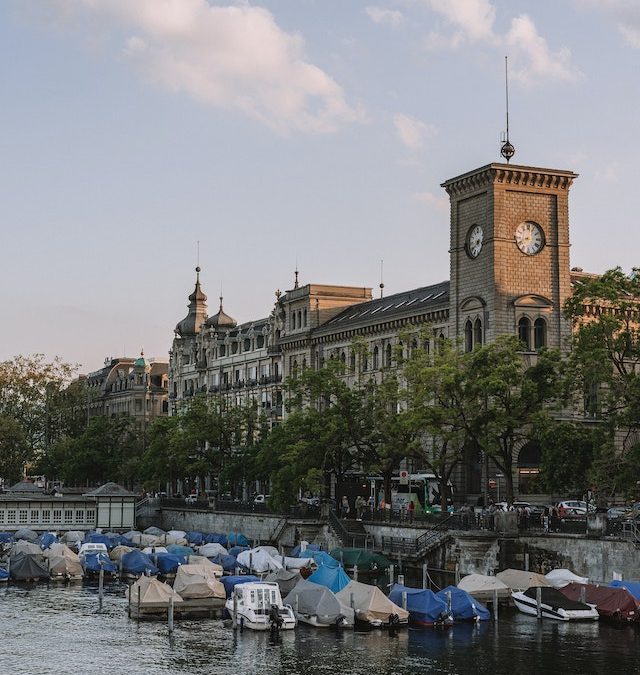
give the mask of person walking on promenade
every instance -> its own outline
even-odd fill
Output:
[[[341,503],[341,514],[343,519],[344,519],[348,518],[350,511],[350,507],[348,499],[346,495],[343,495]]]
[[[410,500],[407,507],[407,511],[409,523],[412,523],[414,518],[415,508],[415,504],[413,500]]]

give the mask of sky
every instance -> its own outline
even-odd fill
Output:
[[[99,369],[106,357],[128,355],[167,356],[176,323],[185,317],[199,255],[201,279],[213,315],[222,292],[225,311],[241,323],[269,315],[277,290],[291,289],[297,265],[301,282],[378,287],[382,259],[386,295],[448,279],[448,205],[442,181],[499,159],[499,139],[505,127],[504,56],[509,55],[510,136],[517,151],[512,163],[572,170],[580,174],[570,193],[571,264],[596,273],[620,264],[626,271],[638,264],[636,198],[640,145],[640,2],[633,0],[333,0],[4,0],[0,5],[0,312],[0,360],[31,352],[60,357],[87,372]]]

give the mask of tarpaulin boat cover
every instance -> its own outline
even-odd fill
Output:
[[[32,530],[23,528],[16,531],[14,537],[15,541],[22,540],[28,541],[33,543],[37,541],[38,537],[38,534]]]
[[[165,534],[168,536],[173,537],[177,539],[181,539],[182,538],[186,539],[186,533],[185,531],[175,530],[170,530]]]
[[[227,535],[227,544],[230,546],[248,546],[250,545],[248,540],[243,534],[239,533],[232,532]]]
[[[195,555],[187,556],[187,564],[196,564],[203,565],[212,569],[215,571],[216,576],[221,577],[223,574],[223,569],[221,565],[211,562],[207,557]]]
[[[273,582],[278,584],[282,597],[288,594],[296,585],[301,579],[300,573],[296,570],[289,570],[282,569],[269,573],[264,579],[264,581]]]
[[[626,588],[588,584],[582,584],[571,582],[559,590],[563,595],[572,600],[582,601],[582,593],[584,592],[585,603],[595,604],[598,612],[601,617],[630,622],[640,621],[640,601],[633,596]]]
[[[112,549],[109,553],[110,558],[115,561],[119,561],[124,554],[131,552],[136,549],[128,546],[118,545]]]
[[[115,544],[111,538],[101,533],[92,532],[86,534],[84,541],[86,543],[101,543],[105,545],[108,549],[113,548]]]
[[[49,548],[53,544],[57,542],[57,536],[53,533],[48,532],[41,534],[38,538],[37,543],[39,547],[43,550]]]
[[[455,586],[449,586],[436,593],[436,596],[442,599],[448,607],[449,605],[449,592],[451,599],[451,610],[455,620],[469,620],[473,619],[490,620],[490,614],[486,607],[465,591]]]
[[[172,588],[184,599],[207,598],[219,598],[223,599],[226,597],[225,588],[221,582],[216,577],[213,569],[204,565],[198,565],[188,564],[179,566],[174,583]]]
[[[112,548],[118,546],[124,546],[133,547],[133,542],[129,539],[122,535],[115,533],[107,533],[104,535],[110,539],[111,543],[107,548]]]
[[[60,536],[60,541],[68,545],[74,545],[78,542],[82,542],[85,536],[84,532],[78,531],[69,531]]]
[[[511,592],[510,588],[497,577],[478,574],[471,574],[463,577],[457,585],[461,589],[465,591],[477,599],[482,601],[491,600],[495,591],[499,599],[510,598]]]
[[[169,607],[172,596],[175,604],[183,603],[183,598],[168,585],[159,581],[153,577],[142,576],[125,591],[125,596],[130,603],[135,605],[138,601],[138,590],[139,588],[140,608],[165,607]]]
[[[161,539],[154,535],[142,534],[134,532],[130,532],[125,535],[133,545],[145,547],[148,546],[161,545]]]
[[[321,551],[320,546],[317,544],[303,542],[294,547],[290,554],[293,557],[311,557],[311,551]],[[306,544],[306,547],[303,551],[302,544]]]
[[[114,574],[118,572],[118,567],[103,551],[98,553],[89,553],[85,554],[82,562],[85,572],[92,572],[99,573],[101,568],[104,569],[105,573],[109,573]]]
[[[238,554],[237,559],[240,564],[246,567],[251,571],[260,573],[277,570],[282,568],[281,561],[269,554],[268,550],[263,550],[257,548],[243,551]]]
[[[337,600],[351,607],[351,599],[353,595],[353,606],[356,618],[363,621],[369,622],[378,620],[388,624],[391,616],[396,614],[401,621],[408,621],[409,613],[401,607],[392,602],[378,587],[351,580],[340,592],[336,593]]]
[[[240,565],[235,557],[231,555],[220,555],[216,556],[213,556],[209,558],[212,563],[222,566],[223,570],[226,572],[235,572],[237,568],[246,569],[241,565]]]
[[[61,556],[75,562],[80,562],[79,556],[73,551],[65,544],[61,543],[54,543],[51,547],[42,552],[45,557]]]
[[[136,530],[131,530],[124,534],[123,536],[131,541],[134,541],[134,538],[139,537],[142,533]]]
[[[62,575],[67,575],[75,577],[84,577],[84,572],[79,560],[75,561],[64,556],[53,554],[48,559],[48,564],[51,576]]]
[[[496,578],[503,582],[506,586],[513,590],[520,591],[524,591],[531,587],[551,587],[551,584],[544,575],[538,574],[534,572],[512,569],[507,569],[496,574]]]
[[[336,548],[330,552],[332,557],[339,561],[346,567],[358,566],[359,570],[366,571],[377,569],[387,569],[391,563],[386,557],[360,548]]]
[[[335,568],[339,567],[340,563],[334,558],[325,551],[313,551],[309,554],[317,566],[321,566],[322,565]]]
[[[640,600],[640,581],[613,580],[609,585],[610,587],[617,588],[625,588],[638,600]]]
[[[133,551],[123,554],[121,560],[122,569],[128,573],[137,575],[146,574],[155,575],[159,573],[159,569],[155,566],[149,556],[137,550],[133,550]]]
[[[546,578],[554,588],[562,588],[570,583],[587,584],[589,580],[588,578],[579,576],[567,569],[559,568],[551,571],[545,575]]]
[[[143,532],[143,534],[155,536],[162,536],[166,534],[166,533],[163,529],[153,526],[146,528]]]
[[[308,581],[325,586],[336,594],[349,584],[350,580],[344,570],[341,566],[333,567],[322,565],[312,574],[308,577]]]
[[[9,576],[9,574],[5,568],[1,567],[0,568],[0,581],[4,581],[8,580]]]
[[[0,544],[3,543],[9,543],[13,541],[14,541],[14,537],[12,533],[8,532],[0,532]]]
[[[341,618],[347,619],[348,624],[353,625],[354,621],[354,610],[343,602],[341,602],[331,590],[324,586],[300,579],[282,601],[289,605],[300,613],[311,616],[316,616],[319,623],[330,625],[334,624]]]
[[[49,579],[49,573],[47,565],[42,555],[32,555],[25,553],[21,553],[11,557],[10,566],[10,574],[11,578],[18,581],[22,580],[35,579],[45,580]]]
[[[228,539],[225,534],[217,533],[207,533],[204,539],[204,543],[218,543],[225,547],[229,544]]]
[[[230,598],[234,587],[239,584],[254,582],[259,582],[260,578],[254,575],[231,575],[222,577],[220,581],[221,581],[225,589],[227,599]]]
[[[23,540],[18,540],[14,545],[11,550],[10,554],[11,558],[21,554],[38,555],[42,555],[42,550],[37,544]]]
[[[143,549],[142,550],[143,553],[150,556],[155,554],[162,553],[169,553],[169,552],[166,547],[162,546],[156,546],[152,547],[147,547]]]
[[[168,552],[176,555],[187,556],[192,555],[195,553],[194,549],[188,546],[181,545],[175,544],[170,544],[166,547]]]
[[[198,554],[206,557],[210,558],[221,555],[227,555],[227,549],[218,543],[207,543],[209,544],[204,544],[198,548]]]
[[[313,561],[313,559],[309,557],[305,558],[297,558],[293,557],[285,556],[284,560],[284,564],[287,569],[292,569],[299,570],[305,567],[310,567]],[[282,558],[279,559],[282,561]]]
[[[423,623],[434,623],[441,619],[443,614],[447,613],[447,605],[444,600],[436,596],[431,590],[408,587],[398,584],[394,584],[389,594],[389,599],[400,607],[404,607],[403,600],[403,594],[406,593],[407,609],[409,612],[411,620]]]
[[[160,571],[163,575],[175,573],[180,565],[187,564],[187,558],[184,556],[180,556],[169,553],[159,553],[152,556],[152,559]]]
[[[237,558],[238,554],[245,550],[249,550],[250,546],[234,546],[228,549],[229,556],[230,555],[232,555]]]
[[[187,531],[185,537],[192,546],[201,546],[204,542],[204,537],[203,533],[194,531]]]

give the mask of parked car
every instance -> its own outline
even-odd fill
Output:
[[[607,510],[607,519],[621,519],[626,517],[628,513],[628,509],[625,507],[612,507]]]
[[[198,499],[197,495],[192,495],[185,496],[185,503],[188,504],[196,504],[198,500]]]
[[[253,501],[254,504],[266,504],[270,496],[270,495],[259,494],[257,495],[256,495]]]
[[[590,506],[588,507],[586,501],[578,500],[565,500],[558,503],[559,508],[564,508],[566,515],[580,515],[582,516],[587,514],[587,510],[591,511],[596,510]]]

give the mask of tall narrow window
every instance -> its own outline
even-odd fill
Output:
[[[471,352],[473,348],[473,326],[470,320],[466,320],[464,331],[465,349],[466,352]]]
[[[356,355],[354,351],[351,351],[350,356],[350,369],[351,371],[355,371],[356,367]]]
[[[474,347],[481,346],[483,343],[483,337],[482,324],[481,319],[477,318],[474,323]]]
[[[298,329],[302,328],[302,312],[300,311],[298,311],[297,320]]]
[[[379,350],[377,346],[375,346],[373,352],[373,369],[376,370],[379,368]]]
[[[522,317],[518,323],[518,336],[520,340],[524,345],[526,351],[530,351],[531,347],[531,339],[530,335],[531,329],[531,324],[530,320],[526,317]]]
[[[387,367],[391,367],[392,359],[392,348],[390,343],[388,343],[385,350],[385,366]]]
[[[305,308],[303,313],[304,319],[304,326],[307,327],[308,325],[308,318],[307,309]]]
[[[546,346],[547,340],[546,320],[542,318],[537,318],[534,323],[534,346],[536,350],[540,349]]]

